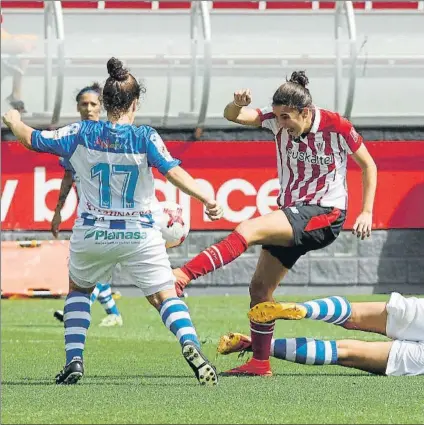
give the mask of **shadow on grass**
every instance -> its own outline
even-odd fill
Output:
[[[82,382],[77,385],[114,385],[121,386],[134,384],[139,385],[175,386],[175,383],[171,382],[154,382],[155,379],[172,379],[185,380],[192,379],[194,382],[179,382],[178,385],[182,385],[189,386],[198,385],[195,379],[192,375],[157,375],[145,374],[143,375],[99,375],[83,376]],[[56,385],[54,378],[22,378],[24,379],[7,380],[0,382],[5,386],[43,386]],[[142,380],[142,382],[128,382],[135,379]]]
[[[63,325],[59,323],[55,324],[39,324],[35,323],[27,324],[18,324],[8,323],[6,324],[2,324],[3,329],[14,328],[14,327],[19,328],[54,328],[63,329]]]
[[[138,375],[93,375],[83,377],[82,385],[115,385],[119,386],[135,384],[169,386],[175,386],[174,382],[153,382],[157,379],[161,380],[166,379],[180,380],[185,382],[179,382],[178,385],[184,385],[189,386],[198,385],[192,375],[165,375],[142,374]],[[380,376],[364,372],[362,373],[318,373],[309,372],[305,373],[275,373],[272,377],[323,377],[339,377],[343,378],[348,377],[363,378]],[[2,381],[2,385],[19,386],[33,386],[42,385],[40,386],[56,385],[53,378],[26,378],[7,381]],[[253,378],[250,376],[242,376],[226,375],[224,371],[218,374],[222,378]],[[127,382],[134,379],[143,380],[143,382]],[[191,378],[194,382],[190,382]]]
[[[265,377],[268,379],[275,377],[335,377],[365,377],[380,376],[369,373],[365,372],[353,373],[315,373],[311,372],[303,373],[296,373],[291,372],[287,373],[273,373],[272,377]],[[243,378],[263,378],[259,376],[239,375],[234,375],[226,374],[226,372],[222,372],[217,375],[224,378],[230,377]]]

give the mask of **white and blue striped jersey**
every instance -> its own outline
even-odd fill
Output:
[[[173,168],[179,165],[180,161],[171,156],[159,134],[152,127],[114,124],[108,121],[81,121],[54,131],[33,131],[32,136],[32,146],[35,151],[54,154],[62,157],[62,166],[73,171],[79,180],[77,187],[80,199],[78,207],[78,217],[106,220],[124,219],[146,221],[145,218],[157,210],[157,200],[155,196],[154,180],[151,167],[155,167],[164,175]]]

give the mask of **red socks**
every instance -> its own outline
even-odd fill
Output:
[[[269,360],[270,354],[271,343],[273,336],[275,321],[268,323],[261,323],[261,324],[251,321],[250,320],[251,335],[253,358],[260,360]]]
[[[248,245],[243,236],[236,231],[233,231],[228,237],[217,243],[209,247],[185,264],[181,269],[191,280],[196,279],[224,266],[225,265],[231,262],[247,250]]]

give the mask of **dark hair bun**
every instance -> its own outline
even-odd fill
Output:
[[[309,83],[309,81],[304,71],[294,71],[291,76],[289,82],[295,83],[300,85],[306,88],[306,87]]]
[[[114,57],[112,57],[107,63],[107,69],[110,76],[112,78],[118,81],[125,81],[127,78],[129,74],[128,70],[125,68],[123,68],[123,64],[121,61]]]
[[[97,82],[93,82],[92,86],[91,87],[92,90],[99,93],[100,94],[102,90],[102,89],[101,85]]]

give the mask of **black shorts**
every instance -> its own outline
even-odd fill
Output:
[[[286,247],[271,245],[263,245],[262,248],[268,251],[281,262],[284,267],[291,269],[298,259],[303,255],[312,250],[317,250],[325,247],[331,244],[338,236],[342,228],[346,215],[346,211],[330,207],[323,207],[315,205],[296,205],[298,206],[282,208],[282,210],[286,215],[293,229],[294,239],[294,245],[290,247]]]

